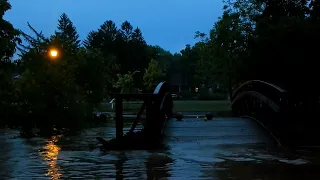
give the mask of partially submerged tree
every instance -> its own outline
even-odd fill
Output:
[[[16,84],[20,101],[24,103],[19,114],[27,119],[24,123],[36,125],[41,131],[50,133],[50,130],[54,124],[58,129],[67,128],[75,130],[91,118],[93,107],[103,101],[108,95],[110,89],[115,80],[113,73],[118,67],[113,56],[104,56],[100,49],[94,48],[80,48],[77,33],[70,20],[64,13],[60,19],[58,28],[59,32],[49,38],[45,37],[34,29],[29,23],[29,28],[34,32],[35,36],[31,36],[23,33],[27,45],[22,45],[20,49],[22,53],[21,56],[21,63],[24,69],[21,80]],[[58,57],[51,57],[48,53],[51,49],[55,49],[58,53]],[[30,130],[30,126],[25,125],[25,131]],[[34,117],[35,121],[28,121],[29,117]]]

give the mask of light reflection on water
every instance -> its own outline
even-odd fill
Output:
[[[40,155],[48,164],[49,166],[48,171],[49,172],[45,175],[51,177],[51,179],[55,180],[60,178],[61,176],[61,170],[57,163],[59,152],[61,148],[59,148],[56,144],[60,137],[58,136],[52,136],[52,139],[48,141],[46,145],[43,147],[44,151],[42,151],[41,150]]]
[[[111,138],[115,132],[114,128],[107,127],[93,128],[86,130],[86,132],[78,136],[65,138],[65,137],[54,136],[49,139],[37,138],[30,140],[12,139],[13,135],[12,132],[0,132],[0,144],[3,148],[0,151],[0,165],[1,169],[0,174],[1,179],[13,178],[20,179],[40,179],[44,178],[57,179],[69,179],[73,178],[94,179],[203,179],[276,179],[290,180],[297,179],[320,179],[320,174],[317,167],[316,157],[308,158],[298,156],[276,149],[270,149],[256,137],[260,136],[252,131],[237,131],[232,127],[232,132],[226,133],[227,128],[216,129],[212,132],[211,128],[207,132],[203,129],[197,133],[213,134],[210,136],[197,136],[193,131],[193,136],[188,136],[188,130],[174,129],[175,124],[172,124],[173,132],[168,128],[168,134],[167,143],[170,150],[144,151],[111,151],[106,153],[102,153],[97,149],[92,150],[91,147],[96,145],[95,137],[102,136],[107,139]],[[216,122],[208,122],[206,126],[222,123],[217,120]],[[253,139],[248,138],[248,134],[253,134]],[[194,129],[195,125],[190,126]],[[242,134],[246,139],[240,136]]]

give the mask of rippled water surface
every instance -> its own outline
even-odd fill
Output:
[[[204,121],[191,118],[181,122],[169,120],[165,139],[168,149],[153,151],[112,151],[104,154],[95,148],[97,144],[95,137],[99,136],[108,139],[115,135],[114,124],[109,124],[104,127],[87,129],[86,132],[76,137],[67,138],[55,136],[49,139],[37,138],[29,140],[13,138],[16,132],[8,130],[0,130],[0,137],[1,152],[0,159],[0,173],[1,179],[69,179],[73,178],[92,179],[206,179],[270,179],[274,180],[279,179],[289,180],[298,179],[320,179],[317,156],[306,152],[294,153],[282,148],[277,148],[271,136],[255,123],[250,120],[230,118],[217,118],[211,121]]]

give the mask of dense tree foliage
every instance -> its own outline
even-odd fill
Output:
[[[317,43],[319,40],[319,22],[318,11],[319,1],[310,1],[304,0],[292,1],[248,0],[244,1],[240,0],[230,0],[226,2],[223,14],[220,18],[214,25],[208,36],[203,33],[196,32],[196,37],[201,40],[193,46],[190,51],[196,52],[196,60],[188,59],[192,62],[196,62],[196,66],[195,79],[197,83],[209,85],[216,81],[231,92],[233,87],[239,83],[249,79],[259,79],[274,83],[291,91],[300,90],[319,92],[319,88],[315,85],[316,79],[319,75],[316,69]],[[188,51],[187,47],[184,51]]]
[[[14,89],[12,81],[12,74],[15,70],[15,66],[10,60],[13,55],[15,51],[16,43],[20,42],[19,35],[19,31],[15,29],[11,23],[3,19],[4,13],[11,9],[11,5],[9,4],[7,0],[0,0],[0,100],[1,98],[0,107],[0,113],[3,118],[8,118],[12,112],[12,103],[14,100],[14,96],[13,89]]]

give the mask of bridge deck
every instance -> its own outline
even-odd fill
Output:
[[[254,121],[249,119],[237,118],[214,118],[213,120],[205,121],[201,118],[187,118],[182,121],[170,120],[167,123],[167,127],[165,133],[165,140],[169,146],[175,144],[174,147],[178,143],[183,153],[183,151],[195,149],[199,149],[199,145],[203,149],[210,149],[215,150],[220,149],[223,147],[240,147],[244,150],[246,147],[257,146],[264,148],[275,146],[277,143],[272,137],[264,128]]]

